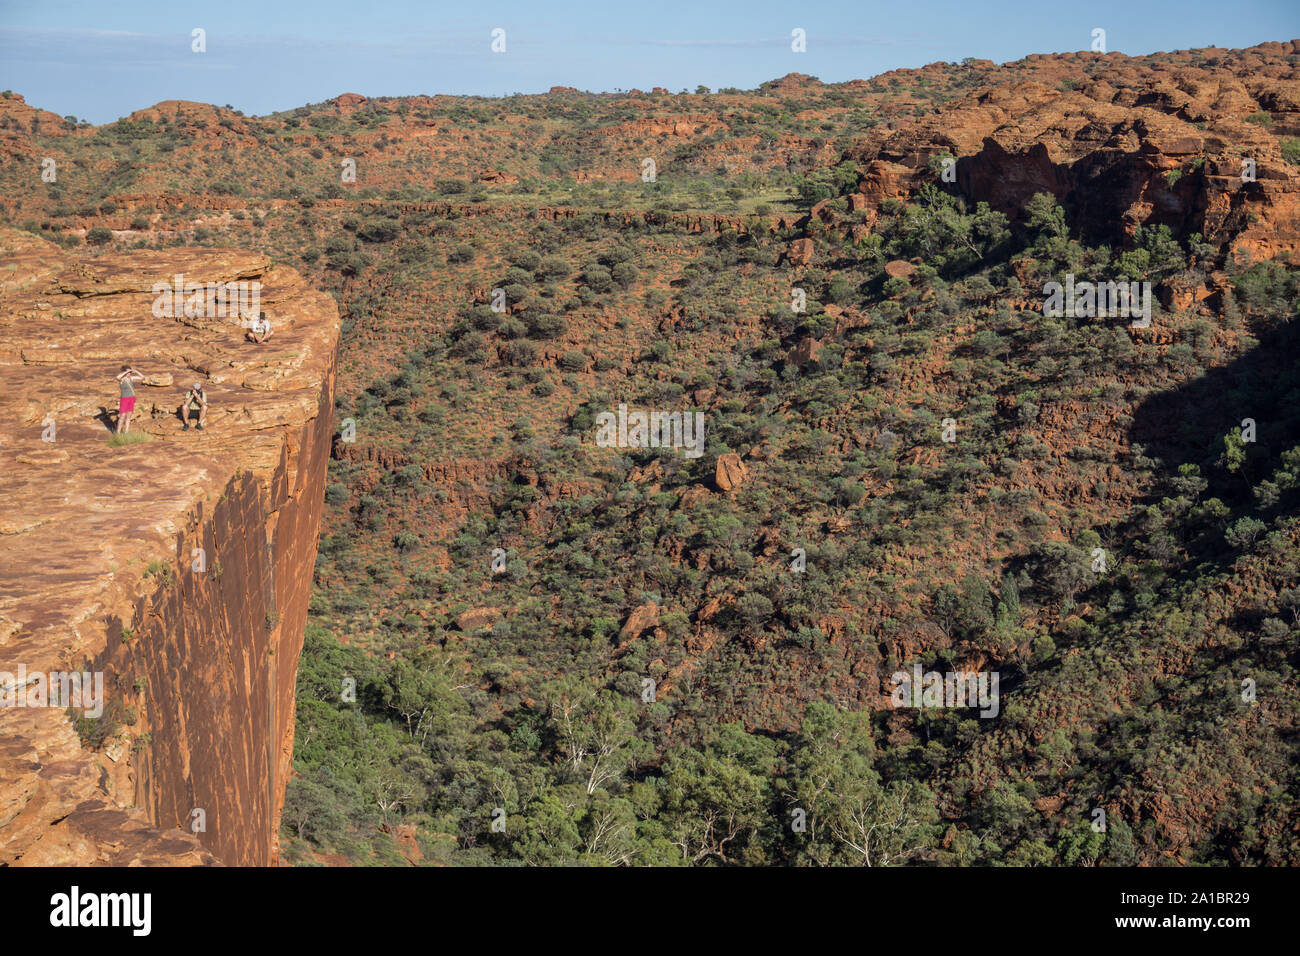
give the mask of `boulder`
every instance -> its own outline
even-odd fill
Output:
[[[789,353],[789,362],[796,367],[801,368],[810,363],[817,361],[823,347],[821,342],[809,336],[801,339]]]
[[[806,238],[802,238],[793,241],[788,248],[787,258],[792,266],[806,266],[811,264],[814,251],[813,240]]]
[[[739,455],[734,453],[726,453],[718,457],[715,472],[715,482],[721,491],[729,491],[739,486],[744,480],[747,474],[747,468],[741,460]]]
[[[659,624],[659,606],[653,602],[648,602],[632,610],[620,632],[620,640],[627,640],[633,639]]]
[[[1164,309],[1170,312],[1180,312],[1193,308],[1211,296],[1211,291],[1204,283],[1192,283],[1178,276],[1168,278],[1157,287],[1157,295]]]
[[[834,221],[835,217],[834,211],[829,207],[830,199],[826,199],[818,202],[810,209],[810,219],[817,219],[823,222],[829,223]]]
[[[480,607],[467,610],[458,615],[455,620],[456,626],[463,632],[472,632],[491,625],[503,615],[500,609],[492,607]]]

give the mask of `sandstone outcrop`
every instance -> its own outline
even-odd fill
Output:
[[[480,174],[478,178],[480,182],[490,185],[510,185],[518,182],[519,178],[512,174],[498,170],[487,170]]]
[[[279,815],[292,752],[296,667],[304,632],[330,446],[338,318],[333,300],[262,255],[210,249],[174,249],[77,259],[26,233],[0,229],[0,497],[0,680],[16,683],[14,675],[79,671],[103,673],[104,716],[76,725],[61,706],[0,706],[0,864],[269,864],[276,861]],[[157,318],[151,286],[180,272],[191,282],[261,281],[261,304],[277,330],[261,347],[245,341],[238,319]],[[149,437],[139,444],[108,445],[119,395],[115,375],[125,361],[149,377],[138,385],[132,431]],[[204,381],[210,405],[206,430],[182,431],[177,412],[184,391],[194,380]]]
[[[1300,43],[1266,44],[1209,68],[1180,65],[1136,69],[1118,54],[1090,61],[1085,53],[1027,62],[1021,81],[980,89],[899,130],[873,135],[848,154],[862,165],[861,198],[850,204],[873,212],[884,199],[912,197],[925,183],[941,185],[942,161],[955,158],[953,186],[971,202],[987,202],[995,209],[1017,218],[1025,202],[1036,192],[1049,192],[1067,207],[1073,224],[1097,240],[1123,240],[1141,226],[1168,225],[1180,238],[1195,233],[1240,255],[1263,259],[1300,250],[1300,170],[1283,159],[1280,141],[1300,127],[1300,79],[1292,62]]]
[[[788,249],[787,258],[790,264],[797,267],[810,265],[812,261],[814,250],[813,240],[806,238],[793,240]]]
[[[165,100],[147,108],[135,111],[127,119],[132,121],[147,120],[151,122],[165,122],[200,130],[218,126],[224,122],[229,124],[222,128],[233,132],[246,132],[247,125],[239,114],[230,109],[199,102],[180,100]]]
[[[53,112],[28,105],[21,94],[9,92],[0,97],[0,156],[20,156],[32,149],[33,135],[50,136],[66,136],[75,133],[75,126]]]
[[[620,639],[625,640],[635,638],[651,628],[656,627],[659,622],[660,607],[653,602],[648,602],[634,609],[629,615],[620,632]]]
[[[463,611],[455,620],[456,625],[462,632],[471,633],[490,625],[501,618],[502,613],[498,608],[488,607],[480,607]]]
[[[726,453],[718,456],[715,472],[715,482],[720,490],[726,492],[738,487],[744,480],[747,474],[747,470],[739,455],[734,453]]]
[[[799,369],[818,360],[824,345],[816,339],[809,336],[801,339],[789,353],[789,362]]]

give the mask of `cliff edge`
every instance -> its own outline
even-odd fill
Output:
[[[0,865],[275,864],[280,810],[291,762],[296,669],[304,632],[330,446],[339,319],[334,301],[262,254],[190,248],[77,258],[28,233],[0,229],[0,728]],[[240,315],[158,307],[157,282],[253,289],[275,332],[261,345],[246,341]],[[143,373],[130,430],[148,440],[110,445],[119,396],[115,375],[128,362]],[[183,430],[178,411],[187,388],[202,381],[210,404],[205,429]],[[79,707],[67,708],[69,673],[89,674]]]

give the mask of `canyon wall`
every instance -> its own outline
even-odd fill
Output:
[[[0,864],[275,864],[280,810],[291,764],[296,669],[304,632],[331,439],[338,318],[334,301],[263,255],[206,249],[174,249],[76,259],[28,234],[0,229],[0,611]],[[261,346],[245,340],[240,316],[158,314],[153,286],[180,273],[188,283],[255,282],[275,334]],[[103,674],[104,711],[97,720],[42,696],[41,675],[73,671]],[[131,429],[147,441],[109,445],[119,395],[115,376],[124,362],[142,372]],[[206,428],[184,430],[177,410],[189,385],[201,380],[210,402]]]

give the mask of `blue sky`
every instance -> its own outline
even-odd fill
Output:
[[[754,86],[792,71],[811,74],[829,82],[868,77],[888,70],[971,56],[1003,62],[1030,54],[1089,49],[1093,27],[1106,29],[1107,49],[1132,55],[1210,45],[1237,47],[1300,37],[1300,4],[1293,0],[1100,0],[1054,3],[1041,0],[826,0],[677,3],[650,0],[550,3],[544,1],[460,3],[360,0],[184,2],[0,0],[0,86],[21,93],[33,105],[103,123],[165,99],[186,99],[232,106],[257,115],[327,99],[343,92],[377,95],[541,92],[556,84],[591,90]],[[791,52],[791,30],[806,30],[807,52]],[[491,52],[491,31],[505,29],[506,53]],[[206,30],[206,53],[191,52],[194,28]]]

